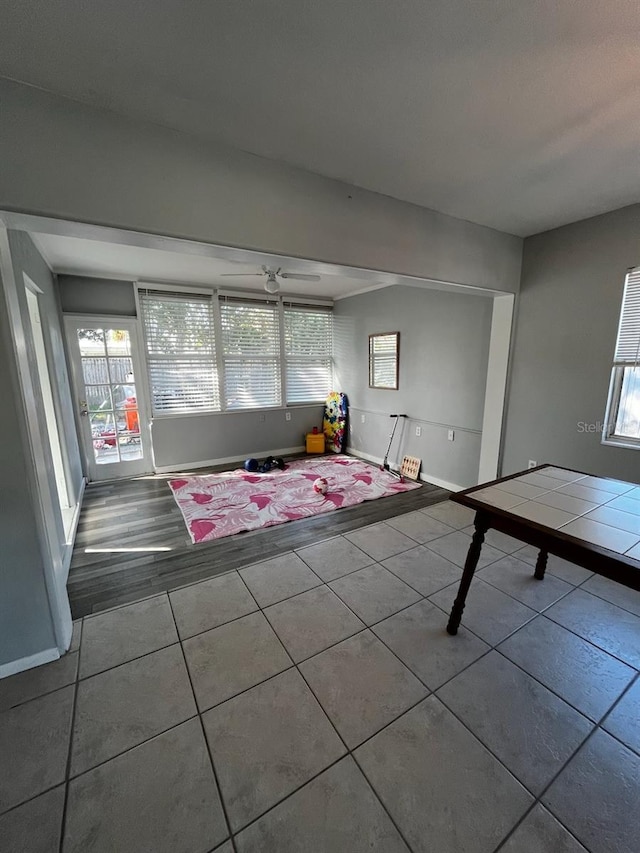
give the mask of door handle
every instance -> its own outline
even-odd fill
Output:
[[[88,416],[88,409],[86,401],[81,401],[79,402],[80,410],[80,416]]]

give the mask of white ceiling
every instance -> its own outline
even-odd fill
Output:
[[[511,233],[526,235],[638,201],[640,194],[638,131],[640,127],[640,6],[636,0],[379,0],[218,0],[208,3],[179,0],[116,0],[101,4],[77,0],[3,0],[0,74],[87,102],[175,128]]]
[[[405,276],[373,270],[332,264],[304,259],[297,259],[248,250],[146,234],[119,229],[27,215],[4,213],[2,219],[7,227],[28,231],[52,270],[59,274],[159,283],[203,285],[226,289],[263,291],[265,276],[258,274],[264,265],[270,270],[318,276],[318,281],[310,282],[279,278],[281,294],[328,299],[337,299],[387,287],[399,285],[484,297],[499,295],[496,291],[456,283]]]
[[[254,261],[250,253],[242,250],[225,250],[225,254],[236,253],[237,261],[196,254],[187,253],[191,244],[173,241],[173,251],[106,242],[98,240],[39,233],[31,236],[51,267],[57,273],[120,279],[172,283],[214,285],[232,289],[253,290],[264,290],[264,276],[258,275],[265,258]],[[309,262],[289,262],[280,258],[274,258],[267,262],[269,269],[281,268],[288,272],[320,275],[320,282],[281,281],[281,292],[290,294],[331,298],[346,296],[381,284],[380,275],[363,270],[360,278],[348,277],[338,272],[333,273],[325,264],[315,269]]]

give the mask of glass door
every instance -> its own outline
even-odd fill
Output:
[[[66,322],[77,404],[77,418],[89,479],[93,481],[135,476],[152,470],[146,400],[140,379],[141,371],[135,320],[128,320],[83,322],[77,318],[66,317]]]

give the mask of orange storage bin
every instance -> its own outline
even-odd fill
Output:
[[[308,433],[306,436],[306,452],[310,454],[325,453],[325,437],[323,433]]]

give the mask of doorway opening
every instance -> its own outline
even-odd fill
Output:
[[[151,472],[153,468],[145,389],[141,380],[142,372],[136,322],[132,319],[67,315],[65,321],[76,404],[76,419],[87,473],[91,482],[134,477]]]

